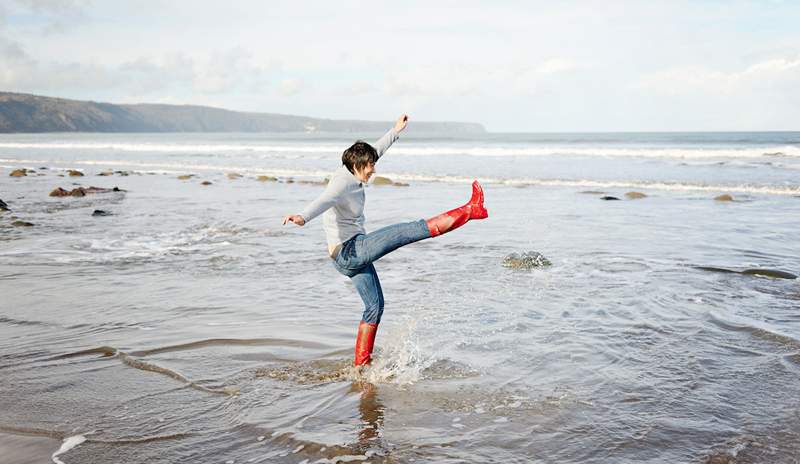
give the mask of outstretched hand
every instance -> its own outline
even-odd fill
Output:
[[[408,119],[408,115],[404,114],[397,119],[397,120],[394,126],[394,128],[395,132],[399,133],[402,131],[406,128]]]
[[[299,226],[303,226],[304,225],[306,221],[305,220],[302,216],[298,215],[288,215],[284,217],[282,224],[285,225],[289,222],[292,222]]]

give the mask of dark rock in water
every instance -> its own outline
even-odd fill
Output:
[[[50,192],[49,196],[54,197],[62,197],[69,196],[70,192],[66,190],[59,187]]]
[[[48,168],[46,167],[41,167],[38,169],[43,170],[48,170]]]
[[[4,211],[8,211],[9,209],[7,204],[1,199],[0,200],[0,210]]]
[[[104,210],[94,210],[92,214],[92,216],[96,216],[94,217],[101,216],[110,216],[113,214],[109,212]]]
[[[604,196],[599,198],[602,200],[609,201],[616,201],[620,200],[619,198],[612,196]]]
[[[767,277],[783,279],[797,279],[798,276],[788,272],[778,270],[768,269],[746,269],[740,274],[749,275],[762,276]]]
[[[512,253],[504,257],[502,265],[505,267],[517,269],[530,269],[550,266],[552,263],[545,257],[541,253],[533,251],[529,251],[521,254],[516,253]]]
[[[10,177],[20,177],[27,176],[27,170],[25,169],[16,169],[9,174]]]
[[[127,171],[115,171],[115,173],[121,176],[128,176],[131,174]]]
[[[630,199],[640,199],[645,198],[648,196],[646,194],[639,192],[633,191],[625,193],[625,196]]]
[[[207,186],[208,185],[212,185],[212,182],[208,181],[205,181],[201,182],[201,185]]]
[[[111,176],[113,175],[113,171],[104,171],[97,174],[99,176]]]
[[[697,269],[711,272],[724,273],[733,273],[745,275],[750,275],[767,277],[785,279],[797,279],[798,276],[788,272],[778,270],[762,268],[748,269],[741,271],[739,271],[723,268],[704,266],[696,266]]]
[[[83,176],[85,175],[81,172],[76,170],[68,170],[68,172],[69,176],[74,177],[78,177]]]
[[[78,197],[82,197],[88,194],[103,193],[114,192],[118,192],[125,191],[115,187],[111,189],[107,188],[93,187],[78,187],[69,191],[68,191],[59,187],[50,192],[49,196],[54,197],[64,197],[69,196]]]
[[[30,227],[34,226],[34,224],[29,222],[18,220],[13,222],[12,221],[12,226],[19,227]]]
[[[723,202],[728,201],[733,201],[733,197],[729,194],[722,194],[724,195],[720,195],[714,198],[715,201],[719,201]]]

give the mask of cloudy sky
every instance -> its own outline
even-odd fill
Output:
[[[319,1],[243,1],[1,0],[0,5],[0,90],[112,102],[153,102],[202,104],[246,111],[272,112],[334,118],[389,119],[402,111],[419,120],[481,121],[491,131],[800,130],[800,1],[632,1]]]

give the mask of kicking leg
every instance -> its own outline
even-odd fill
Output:
[[[425,222],[432,238],[457,228],[461,226],[472,219],[483,219],[488,217],[488,212],[483,204],[484,200],[484,196],[482,188],[478,182],[474,181],[472,185],[472,196],[469,202],[462,206],[429,219]]]

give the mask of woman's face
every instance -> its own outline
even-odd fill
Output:
[[[374,163],[369,163],[364,167],[360,169],[356,168],[355,171],[355,175],[361,182],[366,183],[368,182],[369,178],[373,175],[375,171],[375,167]]]

